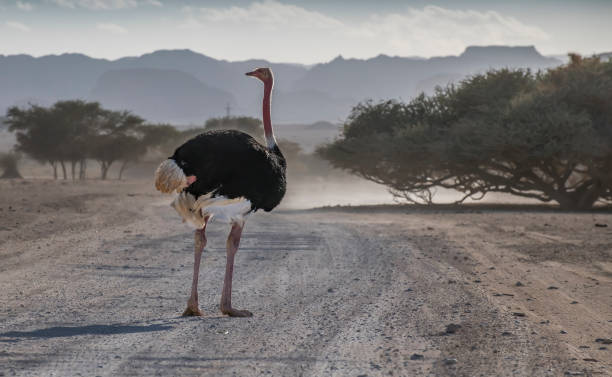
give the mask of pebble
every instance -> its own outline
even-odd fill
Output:
[[[515,286],[520,287],[525,285],[521,282],[521,281],[517,281],[515,284]]]
[[[612,338],[597,338],[595,341],[595,342],[605,344],[612,344]]]
[[[559,289],[558,287],[554,286],[550,286],[546,289],[551,290],[555,290]]]
[[[416,354],[416,353],[411,355],[410,360],[423,360],[424,358],[424,356],[420,354]]]
[[[525,317],[526,315],[525,313],[521,312],[513,312],[512,314],[517,317]]]
[[[567,334],[567,331],[563,330],[561,330],[560,333],[563,334]]]
[[[452,365],[457,363],[457,359],[453,358],[447,358],[443,360],[444,364],[447,365]]]
[[[595,227],[599,227],[603,228],[608,226],[607,224],[603,223],[595,223]]]
[[[453,334],[457,332],[461,327],[461,326],[462,325],[450,323],[452,324],[447,325],[445,331],[446,334]]]

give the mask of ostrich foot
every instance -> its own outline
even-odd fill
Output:
[[[221,312],[231,317],[252,317],[253,315],[250,311],[246,310],[239,310],[231,308],[221,308]]]
[[[196,306],[195,307],[189,306],[188,306],[183,313],[182,316],[203,316],[203,314],[200,309]]]

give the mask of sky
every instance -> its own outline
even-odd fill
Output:
[[[271,61],[310,64],[328,61],[339,55],[348,58],[368,58],[383,54],[394,56],[436,56],[459,55],[468,45],[533,45],[544,55],[560,55],[575,51],[585,55],[612,51],[612,0],[515,0],[511,1],[491,0],[342,0],[209,0],[0,0],[0,54],[8,55],[25,53],[36,56],[66,53],[81,53],[98,58],[115,59],[125,56],[135,56],[161,49],[190,49],[218,59],[237,60],[259,58]]]

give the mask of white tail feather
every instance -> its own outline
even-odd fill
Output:
[[[157,190],[163,193],[170,193],[176,190],[176,192],[181,192],[183,188],[188,187],[187,179],[183,171],[176,163],[173,159],[167,159],[160,164],[156,170],[155,175],[155,186]]]
[[[183,191],[171,204],[184,220],[198,227],[202,227],[206,223],[206,218],[215,219],[222,222],[243,224],[247,215],[251,209],[251,202],[243,197],[229,199],[223,196],[213,197],[211,194],[203,195],[196,200],[194,196]]]

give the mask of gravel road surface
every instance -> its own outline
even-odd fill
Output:
[[[106,193],[98,187],[65,189],[62,197],[52,202],[46,200],[42,189],[25,203],[16,192],[11,205],[0,202],[2,221],[0,253],[0,376],[377,376],[547,376],[574,375],[610,375],[609,351],[602,350],[594,363],[575,357],[564,343],[556,340],[557,330],[550,330],[529,319],[534,316],[499,302],[501,297],[482,285],[487,282],[470,267],[474,258],[456,243],[423,224],[435,221],[396,211],[354,211],[348,210],[282,211],[254,214],[247,223],[235,266],[233,302],[236,308],[253,311],[253,318],[227,318],[218,311],[225,264],[225,240],[229,226],[213,222],[208,230],[209,243],[203,256],[199,286],[200,305],[205,317],[180,317],[189,295],[193,258],[193,233],[168,206],[169,198],[137,191],[127,184],[119,194],[109,185]],[[610,322],[602,325],[602,338],[610,337]]]

